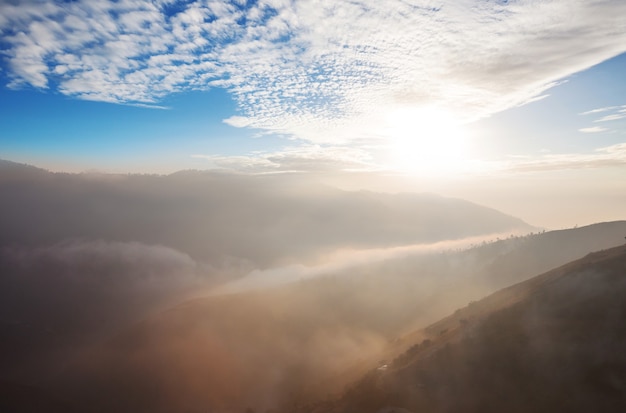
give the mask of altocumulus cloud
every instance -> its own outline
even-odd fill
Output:
[[[626,4],[622,1],[557,0],[553,1],[435,1],[367,0],[342,2],[332,0],[190,1],[57,1],[19,0],[0,4],[0,29],[2,33],[2,52],[7,60],[11,87],[30,85],[39,88],[51,88],[77,98],[128,104],[154,104],[170,93],[219,87],[228,89],[237,101],[242,115],[226,121],[232,125],[247,126],[293,135],[319,144],[377,134],[372,127],[382,107],[434,104],[472,120],[533,99],[563,77],[589,67],[626,50]]]

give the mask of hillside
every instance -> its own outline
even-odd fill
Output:
[[[532,252],[534,242],[544,243],[545,236],[555,238],[547,233],[510,241],[516,245],[486,245],[472,250],[410,258],[352,269],[349,273],[303,281],[272,289],[206,297],[187,302],[155,315],[128,329],[111,341],[106,341],[75,361],[53,384],[67,398],[79,394],[83,405],[99,405],[105,411],[163,411],[216,408],[236,411],[251,406],[261,410],[301,403],[337,393],[347,384],[385,360],[390,361],[414,345],[416,340],[437,339],[441,331],[455,332],[462,319],[470,320],[480,316],[464,310],[426,330],[403,336],[414,325],[424,326],[464,304],[493,292],[484,284],[485,270],[494,262],[503,262],[499,257],[515,253],[519,247]],[[579,240],[572,245],[594,245],[605,233],[604,242],[616,244],[619,240],[611,235],[625,224],[620,222],[556,234]],[[525,259],[529,264],[521,279],[529,278],[527,271],[546,262],[533,263],[533,255],[529,252]],[[496,300],[509,304],[510,297],[501,293]],[[474,303],[470,311],[483,308],[484,304]]]
[[[389,412],[394,411],[432,412],[617,412],[626,410],[626,331],[623,327],[626,322],[626,245],[592,254],[522,283],[507,288],[457,311],[452,315],[432,325],[421,333],[426,338],[384,368],[372,371],[346,392],[340,400],[311,405],[299,411],[330,412]]]
[[[249,406],[269,408],[338,393],[346,385],[385,360],[390,361],[426,337],[423,330],[412,335],[406,333],[429,324],[469,302],[478,300],[494,291],[494,285],[515,276],[519,282],[531,277],[532,272],[551,264],[562,265],[564,257],[579,257],[581,249],[622,244],[626,221],[503,240],[469,249],[400,257],[353,267],[324,276],[264,290],[254,290],[228,295],[208,296],[170,306],[169,312],[153,306],[185,285],[184,273],[171,273],[174,268],[161,259],[150,265],[155,256],[167,255],[167,250],[142,249],[133,244],[121,244],[102,256],[70,244],[59,262],[54,249],[23,257],[14,263],[1,255],[0,296],[1,378],[23,384],[36,384],[82,406],[101,406],[102,411],[166,411],[181,408],[208,408],[217,404],[236,409]],[[559,248],[559,253],[536,255],[536,251]],[[133,266],[111,265],[120,257]],[[111,250],[112,246],[96,244],[98,249]],[[214,384],[229,382],[228,390]]]
[[[584,256],[590,252],[614,247],[623,243],[626,232],[626,221],[614,221],[595,224],[576,228],[543,232],[521,240],[515,247],[504,250],[502,254],[497,255],[485,270],[483,279],[488,282],[493,289],[503,288],[528,278]]]
[[[56,174],[32,167],[0,162],[0,214],[0,299],[0,380],[39,389],[63,400],[104,412],[234,411],[281,408],[337,396],[344,387],[384,361],[394,359],[431,333],[420,329],[465,304],[595,250],[623,244],[626,221],[604,223],[581,228],[498,239],[488,231],[530,227],[513,217],[463,201],[435,196],[344,191],[258,177],[188,171],[165,176],[83,174]]]

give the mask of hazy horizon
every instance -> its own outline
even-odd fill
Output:
[[[563,176],[562,171],[551,175],[533,175],[529,181],[526,177],[506,175],[485,176],[472,179],[456,178],[435,178],[431,179],[393,174],[380,174],[369,172],[326,172],[322,173],[306,172],[253,173],[221,169],[205,169],[199,168],[175,170],[171,172],[108,171],[95,169],[75,170],[71,168],[48,168],[35,164],[7,159],[5,160],[41,168],[58,173],[97,175],[170,175],[182,172],[203,172],[237,176],[254,176],[274,175],[278,180],[283,179],[286,186],[324,185],[348,191],[368,191],[391,194],[413,193],[418,194],[431,193],[441,196],[462,199],[495,209],[521,219],[534,227],[552,230],[563,229],[624,219],[626,208],[626,179],[621,179],[626,170],[619,166],[607,171],[590,171],[571,172],[572,176]]]
[[[621,219],[626,208],[626,42],[625,3],[616,0],[511,2],[431,1],[354,2],[265,0],[261,1],[165,0],[142,4],[131,1],[79,1],[27,0],[0,3],[0,34],[0,158],[57,171],[76,172],[92,170],[115,173],[168,173],[191,169],[231,171],[236,173],[296,175],[305,185],[312,180],[340,188],[395,192],[428,192],[465,199],[517,216],[536,226],[554,229]]]

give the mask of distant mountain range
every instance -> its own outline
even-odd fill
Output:
[[[460,200],[428,194],[388,194],[343,191],[286,177],[252,176],[190,171],[165,176],[52,173],[33,167],[0,160],[0,411],[124,413],[216,412],[220,413],[267,412],[405,412],[573,411],[582,406],[594,411],[608,411],[623,404],[623,338],[624,248],[620,248],[626,235],[626,221],[608,222],[569,230],[544,232],[497,211]],[[259,287],[250,280],[307,270],[333,259],[350,264],[330,266],[310,278],[289,274],[289,283]],[[535,278],[542,273],[603,249],[581,260]],[[574,390],[573,402],[563,401],[562,392]],[[502,402],[490,397],[485,388],[508,399]],[[378,259],[354,259],[380,253]],[[234,282],[249,288],[228,289]]]
[[[30,166],[0,161],[0,245],[43,245],[70,239],[102,239],[110,241],[132,241],[166,246],[215,265],[236,259],[264,268],[294,260],[315,260],[317,256],[342,247],[361,248],[386,247],[431,242],[497,233],[526,233],[535,229],[521,220],[463,200],[428,194],[391,194],[345,191],[283,176],[256,176],[190,171],[161,176],[153,175],[74,174],[52,173]]]

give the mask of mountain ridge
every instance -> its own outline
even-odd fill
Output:
[[[298,411],[340,413],[352,411],[369,412],[393,411],[464,412],[528,411],[541,412],[555,411],[580,412],[593,408],[597,411],[616,412],[626,407],[626,358],[620,355],[619,349],[626,348],[626,335],[621,327],[626,319],[626,245],[591,253],[580,259],[492,294],[425,328],[423,334],[426,338],[383,369],[371,371],[345,393],[340,401],[321,403]],[[467,366],[482,366],[481,373]]]

